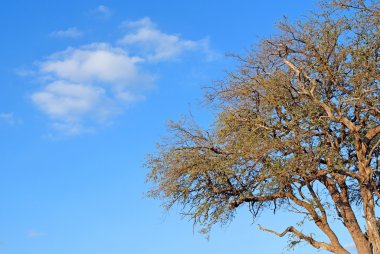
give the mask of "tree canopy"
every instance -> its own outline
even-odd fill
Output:
[[[157,152],[148,157],[147,166],[151,169],[147,180],[153,184],[150,195],[163,200],[167,207],[177,204],[181,205],[185,214],[207,229],[216,223],[228,221],[235,213],[237,207],[247,204],[254,217],[261,211],[275,211],[279,209],[298,213],[313,222],[328,241],[321,240],[293,225],[285,225],[283,233],[262,227],[261,229],[281,237],[290,234],[318,249],[322,249],[335,253],[349,253],[342,244],[331,222],[338,219],[351,235],[359,254],[380,253],[380,223],[376,214],[380,195],[380,39],[380,5],[378,1],[348,0],[322,1],[320,10],[304,19],[292,23],[285,20],[278,25],[280,32],[271,38],[262,41],[260,45],[243,56],[237,56],[239,67],[209,89],[205,98],[218,109],[212,128],[204,130],[190,120],[170,123],[171,137],[160,144]]]

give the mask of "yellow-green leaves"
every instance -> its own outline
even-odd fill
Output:
[[[281,234],[268,229],[263,230],[282,236],[290,232],[297,238],[291,244],[303,240],[318,248],[322,248],[337,253],[346,253],[329,224],[332,219],[341,219],[354,239],[360,239],[360,243],[355,243],[360,253],[366,253],[370,245],[378,241],[380,250],[380,234],[374,230],[369,238],[362,231],[363,226],[356,219],[352,206],[364,204],[364,214],[369,221],[375,219],[374,201],[380,198],[379,180],[374,172],[378,172],[380,165],[380,42],[379,9],[375,2],[366,5],[365,1],[352,0],[348,1],[335,1],[307,20],[292,23],[280,23],[281,34],[262,42],[259,49],[252,51],[246,56],[237,56],[240,66],[222,81],[215,84],[208,97],[218,110],[212,129],[202,130],[193,121],[173,123],[169,126],[171,135],[146,162],[151,171],[147,179],[154,184],[150,194],[154,197],[163,199],[168,209],[174,204],[181,204],[184,213],[207,230],[215,223],[228,221],[240,205],[248,204],[255,217],[262,210],[286,209],[306,216],[329,238],[330,243],[320,242],[290,226]]]

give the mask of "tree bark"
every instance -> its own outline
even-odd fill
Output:
[[[374,254],[380,254],[380,237],[377,225],[376,214],[375,216],[374,206],[374,202],[372,194],[369,190],[363,187],[361,191],[362,192],[363,202],[363,208],[368,232],[368,236],[369,240],[372,245],[373,251]]]
[[[358,253],[362,254],[372,254],[372,250],[371,245],[368,239],[362,231],[356,218],[356,216],[350,204],[348,196],[349,196],[347,188],[345,181],[342,177],[338,175],[332,174],[339,184],[340,192],[339,191],[333,180],[326,177],[323,182],[327,189],[328,189],[333,200],[339,210],[345,225],[351,236],[357,249]]]

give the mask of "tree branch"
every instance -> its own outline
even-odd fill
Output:
[[[331,252],[335,251],[332,245],[324,242],[318,241],[316,241],[312,236],[308,236],[297,230],[297,229],[292,226],[287,227],[284,231],[280,233],[273,230],[268,229],[263,227],[260,225],[259,224],[259,229],[263,231],[271,233],[281,237],[285,236],[287,233],[291,233],[300,239],[305,241],[307,242],[314,247],[318,249],[322,249],[327,250]]]

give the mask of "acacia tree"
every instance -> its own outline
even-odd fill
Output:
[[[150,155],[147,164],[151,171],[147,179],[154,184],[149,194],[154,197],[163,199],[168,208],[177,203],[182,205],[184,213],[197,223],[209,229],[213,224],[229,220],[235,213],[237,207],[247,204],[255,217],[262,211],[273,211],[280,209],[301,214],[315,224],[326,240],[321,240],[293,225],[285,225],[283,233],[260,227],[261,229],[281,237],[290,234],[318,249],[322,249],[335,253],[349,253],[340,242],[332,221],[338,219],[351,235],[359,254],[380,253],[379,221],[376,212],[380,195],[380,147],[380,10],[378,1],[350,0],[337,0],[322,3],[319,13],[312,14],[305,20],[290,23],[286,21],[279,24],[280,33],[272,38],[263,41],[258,48],[243,56],[236,56],[240,64],[238,68],[212,87],[206,97],[218,109],[213,127],[205,131],[189,120],[170,124],[172,136],[160,145],[157,153]]]

